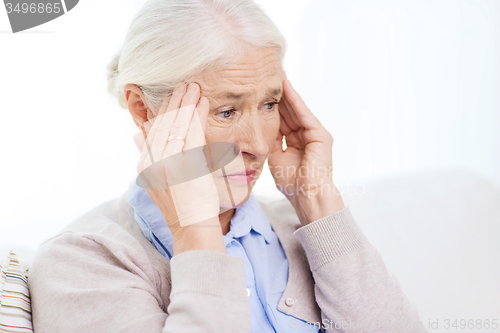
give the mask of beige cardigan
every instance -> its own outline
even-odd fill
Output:
[[[232,255],[200,250],[188,251],[175,256],[169,261],[161,255],[145,237],[135,219],[125,191],[122,197],[101,204],[76,220],[40,246],[31,265],[29,281],[32,303],[32,316],[35,333],[120,332],[232,332],[250,332],[250,310],[246,292],[242,259]],[[417,310],[404,295],[397,281],[388,271],[380,255],[365,237],[355,222],[348,207],[340,211],[302,227],[292,206],[285,199],[272,204],[261,203],[283,247],[289,263],[288,283],[278,306],[279,310],[305,321],[322,324],[325,332],[428,332],[419,318]],[[401,324],[414,325],[415,330],[396,326]],[[291,326],[298,324],[291,321]]]

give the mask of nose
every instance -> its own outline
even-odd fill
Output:
[[[259,158],[267,155],[269,151],[269,148],[265,137],[263,119],[258,114],[258,112],[252,112],[246,117],[242,117],[240,125],[242,129],[238,131],[236,142],[240,148],[244,158]]]

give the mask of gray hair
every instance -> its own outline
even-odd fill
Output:
[[[253,0],[148,0],[135,16],[129,28],[123,45],[108,65],[108,91],[118,98],[120,106],[127,108],[124,92],[125,85],[131,83],[137,85],[142,91],[149,107],[156,114],[165,96],[170,95],[177,84],[184,81],[189,81],[192,77],[201,73],[205,69],[233,61],[249,47],[268,47],[275,48],[282,62],[286,51],[286,41],[274,23]]]

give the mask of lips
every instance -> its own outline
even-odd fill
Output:
[[[247,170],[244,172],[240,172],[228,174],[227,176],[234,176],[243,175],[247,176],[251,174],[254,174],[255,173],[257,169],[253,169],[251,170]]]
[[[225,175],[225,177],[229,180],[236,182],[245,183],[250,183],[255,177],[257,169],[253,169],[251,170],[247,170],[244,172],[238,172]]]

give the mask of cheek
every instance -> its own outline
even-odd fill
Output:
[[[240,120],[230,124],[221,123],[216,120],[208,118],[205,135],[208,142],[235,142],[244,137],[255,137],[256,133],[255,129],[245,123],[250,119]],[[259,123],[260,141],[266,142],[270,150],[273,146],[279,131],[280,125],[280,121],[279,110],[271,114],[254,114],[253,117],[261,117],[260,121],[256,119],[250,120],[255,124]]]
[[[207,121],[207,124],[205,134],[206,138],[208,142],[233,142],[234,137],[233,130],[232,126],[224,126],[214,120],[209,118]]]

